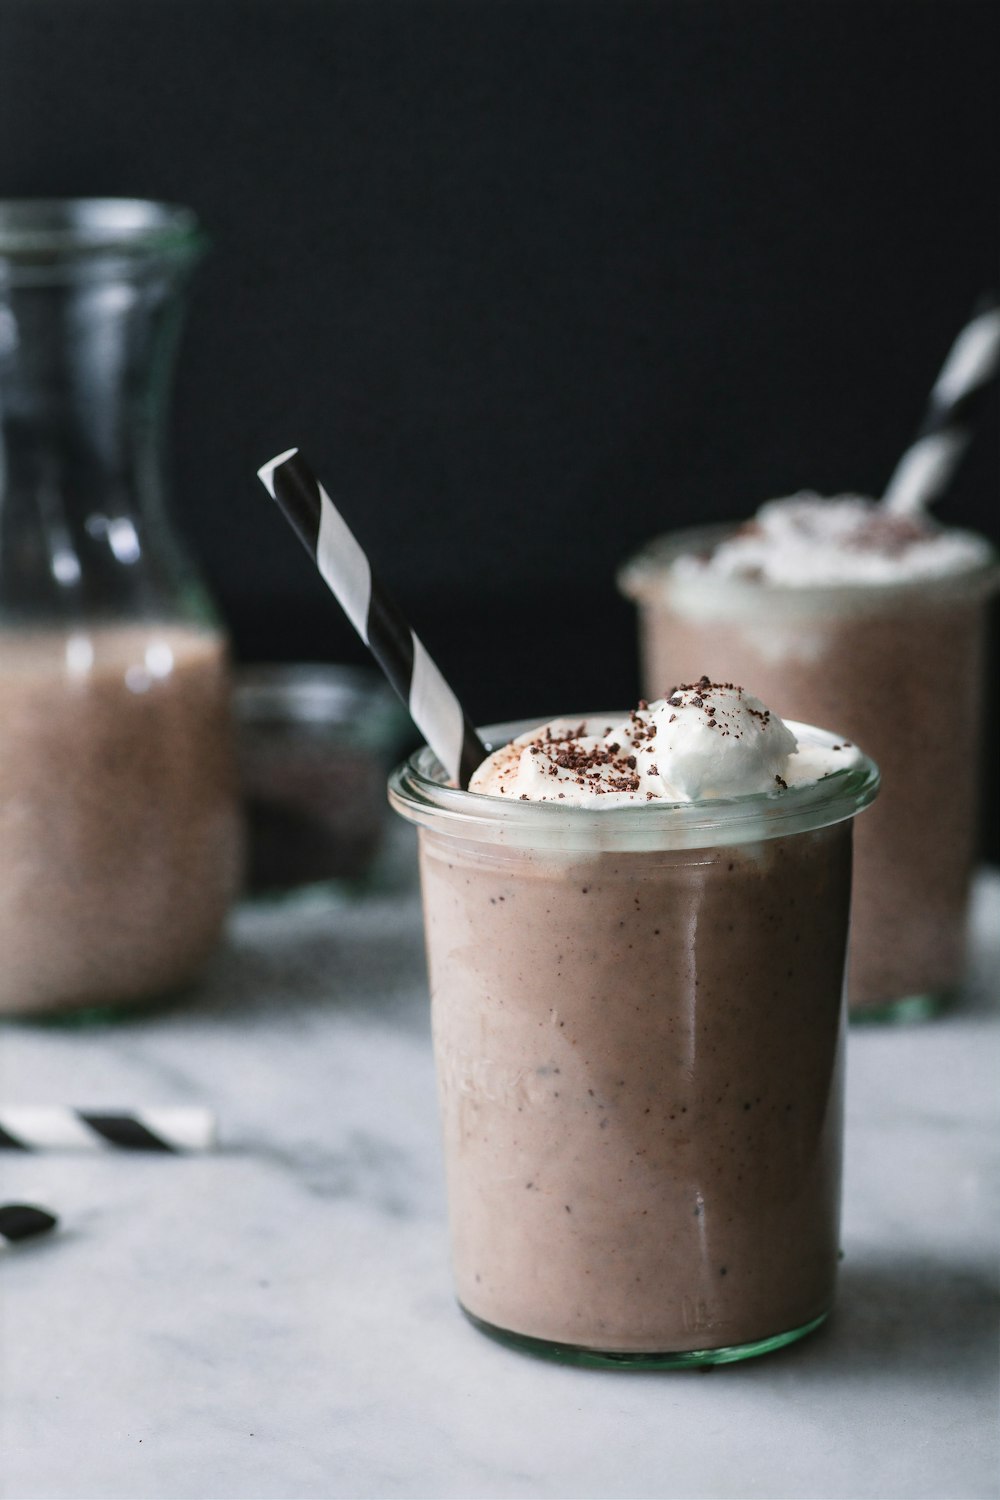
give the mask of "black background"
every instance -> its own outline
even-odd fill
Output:
[[[198,209],[215,242],[194,289],[174,408],[174,508],[226,615],[241,657],[361,659],[361,649],[253,475],[264,458],[297,443],[315,466],[479,720],[631,701],[637,692],[634,620],[613,587],[613,568],[653,534],[679,524],[747,515],[763,498],[800,488],[880,490],[912,433],[939,365],[981,290],[997,283],[996,7],[973,0],[560,0],[0,0],[0,191],[5,195],[120,194],[178,199]],[[942,514],[998,536],[996,400]]]

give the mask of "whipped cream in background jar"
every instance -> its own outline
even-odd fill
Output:
[[[704,672],[748,681],[782,715],[831,726],[873,755],[882,770],[883,793],[857,832],[849,975],[849,1005],[855,1018],[903,1019],[930,1014],[958,987],[964,974],[969,890],[978,836],[979,772],[988,607],[1000,581],[996,555],[986,539],[921,518],[891,516],[871,500],[851,495],[827,499],[806,493],[766,504],[748,524],[679,531],[655,541],[621,571],[620,587],[639,607],[644,689],[651,694],[681,675]]]
[[[740,687],[701,680],[637,710],[483,731],[494,750],[465,792],[449,786],[430,750],[418,751],[390,780],[391,804],[417,826],[455,1275],[460,1306],[482,1330],[532,1352],[585,1365],[663,1367],[729,1362],[776,1349],[818,1327],[832,1303],[837,1262],[842,1140],[843,984],[850,888],[852,819],[876,795],[878,770],[859,750],[809,726],[786,725]]]

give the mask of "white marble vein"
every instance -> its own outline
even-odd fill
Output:
[[[418,905],[411,889],[356,903],[319,897],[302,905],[243,908],[213,972],[187,1003],[120,1024],[82,1029],[11,1025],[0,1034],[0,1094],[6,1101],[105,1105],[204,1102],[218,1110],[224,1142],[218,1154],[191,1158],[3,1156],[3,1196],[36,1197],[61,1212],[60,1236],[0,1255],[0,1493],[8,1500],[269,1500],[273,1497],[601,1497],[793,1497],[797,1500],[974,1500],[998,1495],[997,1247],[1000,1204],[996,1149],[1000,876],[978,885],[975,972],[962,1006],[945,1020],[904,1030],[859,1029],[851,1033],[845,1253],[838,1312],[825,1332],[777,1356],[702,1374],[604,1374],[545,1365],[495,1346],[466,1325],[452,1304]]]

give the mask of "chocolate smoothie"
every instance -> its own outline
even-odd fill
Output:
[[[856,751],[843,760],[828,737],[793,725],[800,744],[755,698],[702,680],[616,724],[613,719],[555,723],[518,739],[487,761],[467,794],[429,786],[417,766],[393,781],[393,804],[421,826],[421,868],[456,1282],[462,1308],[487,1328],[584,1362],[697,1363],[745,1357],[806,1333],[831,1307],[837,1258],[842,1126],[842,994],[850,880],[851,816],[874,795],[875,771]]]
[[[189,978],[206,957],[218,933],[239,876],[240,846],[223,645],[216,635],[180,625],[151,625],[0,633],[0,1011],[25,1013],[122,1002],[165,991]]]
[[[959,985],[964,971],[968,896],[977,843],[978,783],[975,754],[955,773],[955,747],[981,743],[987,600],[998,583],[988,544],[965,533],[937,529],[929,521],[886,516],[870,501],[804,496],[764,507],[758,520],[739,530],[681,533],[652,547],[624,571],[623,586],[640,603],[643,677],[649,691],[693,667],[753,682],[778,712],[833,727],[875,756],[884,784],[878,804],[857,829],[849,982],[850,1007],[860,1015],[899,1003],[918,1012]]]

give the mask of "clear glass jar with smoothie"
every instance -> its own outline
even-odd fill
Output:
[[[171,990],[195,974],[215,943],[238,880],[241,842],[230,719],[226,643],[211,606],[169,523],[166,507],[166,409],[184,288],[204,244],[193,214],[182,208],[130,199],[0,202],[0,956],[0,1011],[27,1014],[124,1004]]]
[[[419,752],[390,779],[390,801],[418,829],[437,1072],[443,1123],[454,1264],[460,1306],[483,1331],[532,1352],[585,1365],[663,1367],[728,1362],[775,1349],[817,1328],[831,1308],[837,1264],[842,1132],[843,998],[853,818],[876,794],[878,771],[861,752],[808,725],[785,725],[741,687],[702,680],[632,712],[484,732],[496,749],[463,791],[451,786],[430,750]]]
[[[855,1016],[902,1018],[929,1013],[958,988],[964,972],[968,901],[978,835],[979,781],[988,608],[1000,582],[996,555],[985,538],[937,525],[927,516],[896,516],[870,500],[848,495],[829,500],[806,494],[768,503],[750,523],[677,532],[657,540],[621,571],[620,587],[639,607],[643,682],[648,693],[660,692],[680,677],[703,672],[749,681],[780,714],[833,727],[846,742],[862,744],[881,767],[884,790],[857,832],[849,978],[850,1007]]]

